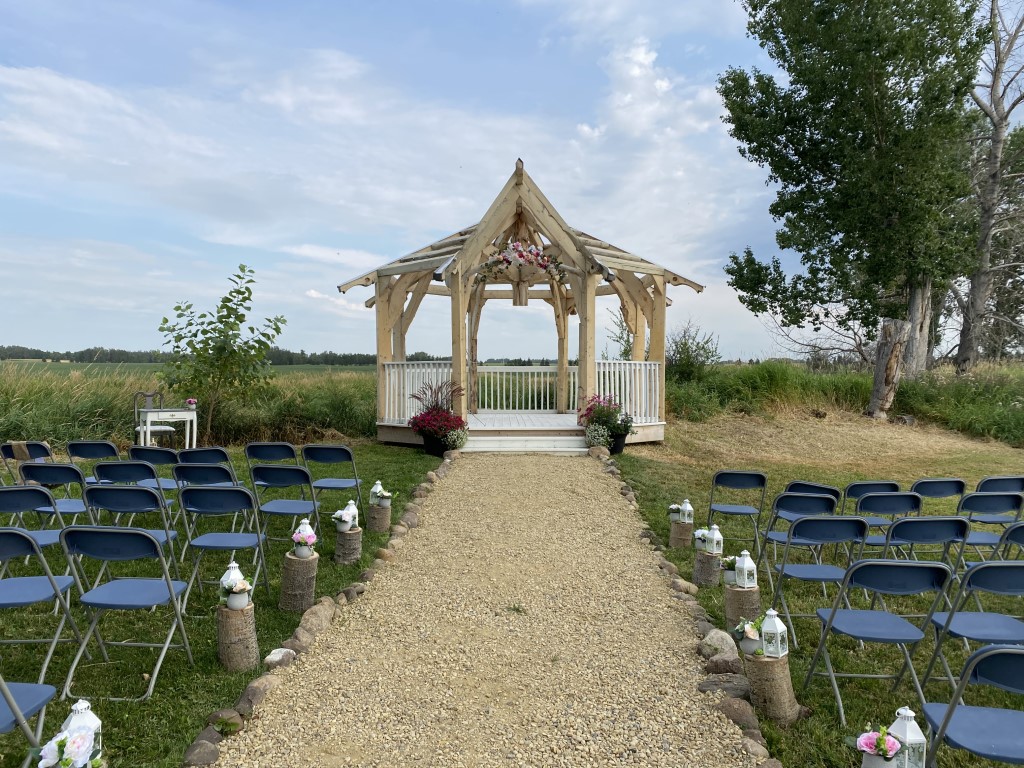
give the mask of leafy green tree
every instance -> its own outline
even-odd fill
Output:
[[[208,439],[215,410],[227,399],[250,399],[270,379],[270,366],[267,355],[286,322],[282,315],[264,319],[261,326],[247,325],[252,301],[252,286],[255,282],[253,270],[242,263],[229,281],[233,286],[212,311],[197,312],[191,302],[180,302],[175,306],[176,320],[162,319],[159,329],[165,336],[164,346],[169,347],[174,357],[159,375],[164,383],[183,396],[196,398],[205,417],[205,431]]]
[[[721,356],[718,350],[718,340],[710,333],[705,333],[691,318],[684,325],[673,328],[668,334],[666,340],[666,374],[669,379],[681,382],[700,381],[706,378],[713,366],[721,362]]]
[[[730,69],[718,82],[732,136],[741,142],[740,154],[770,170],[769,180],[779,187],[769,212],[782,224],[776,235],[778,246],[799,253],[804,271],[788,276],[777,257],[764,263],[747,248],[742,256],[733,255],[726,270],[743,303],[756,313],[771,313],[782,326],[858,325],[873,331],[885,315],[911,320],[912,332],[905,359],[912,374],[923,368],[927,357],[933,287],[963,273],[972,238],[959,227],[952,209],[970,192],[962,154],[967,132],[965,103],[979,60],[983,40],[975,21],[977,0],[861,0],[742,0],[749,15],[748,30],[783,72],[779,78],[757,70]]]

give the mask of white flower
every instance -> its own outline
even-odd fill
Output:
[[[94,749],[94,732],[87,728],[79,728],[69,733],[67,741],[64,746],[63,758],[71,760],[72,768],[84,768],[88,763]]]
[[[40,761],[38,764],[39,768],[49,768],[58,764],[60,757],[60,749],[57,743],[62,740],[67,739],[69,734],[66,732],[61,732],[43,746],[40,752]]]

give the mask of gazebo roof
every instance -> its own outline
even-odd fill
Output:
[[[479,223],[459,231],[338,286],[342,294],[355,286],[373,286],[378,279],[393,276],[408,276],[406,280],[427,278],[440,285],[429,285],[425,293],[449,295],[450,291],[446,283],[453,273],[468,275],[503,249],[507,241],[518,240],[544,246],[545,253],[555,253],[562,261],[583,273],[600,273],[609,284],[617,279],[617,271],[645,279],[661,275],[669,285],[686,285],[700,293],[703,286],[672,271],[568,225],[525,171],[521,160],[517,160],[515,170]],[[617,292],[610,286],[604,286],[598,293],[605,294]]]

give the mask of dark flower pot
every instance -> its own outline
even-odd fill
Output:
[[[623,453],[625,447],[627,436],[626,434],[612,435],[612,441],[609,450],[611,455]]]
[[[446,445],[442,439],[434,435],[422,434],[423,444],[423,448],[426,453],[433,456],[440,457],[448,450]]]

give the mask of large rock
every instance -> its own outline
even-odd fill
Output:
[[[294,631],[292,636],[282,643],[282,647],[292,650],[298,654],[306,653],[312,645],[315,639],[312,633],[305,629],[301,625]]]
[[[433,471],[428,471],[425,476],[427,481],[432,484],[438,483],[440,479],[437,474]]]
[[[742,675],[736,674],[715,674],[710,676],[698,684],[698,690],[702,692],[722,691],[728,696],[750,701],[750,681]]]
[[[706,635],[698,647],[698,651],[701,656],[708,659],[721,653],[730,653],[737,655],[736,644],[731,636],[727,633],[719,629],[716,629]]]
[[[273,675],[265,674],[249,684],[236,704],[234,708],[236,712],[244,717],[251,716],[255,708],[261,704],[268,693],[280,684],[280,678]]]
[[[207,766],[216,763],[220,755],[220,751],[217,745],[204,740],[200,740],[193,743],[185,752],[183,758],[183,766]]]
[[[743,670],[742,663],[737,653],[734,651],[720,653],[710,658],[705,665],[705,671],[710,674],[733,673],[741,673]]]
[[[202,741],[206,741],[212,744],[218,744],[225,738],[214,725],[209,725],[199,733],[195,740],[197,742]]]
[[[402,524],[408,528],[415,528],[419,526],[419,517],[417,512],[408,511],[402,516],[401,520]]]
[[[738,698],[725,698],[716,707],[738,726],[743,730],[752,729],[759,729],[759,721],[753,707],[748,701]]]
[[[713,624],[703,619],[698,619],[694,621],[698,635],[702,638],[716,628]]]
[[[265,657],[263,661],[264,665],[269,669],[289,666],[295,658],[296,654],[294,650],[286,648],[277,648]]]
[[[460,458],[461,454],[459,450],[450,450],[443,453],[444,460],[449,461],[454,461]]]
[[[756,759],[759,763],[769,758],[770,754],[766,748],[757,742],[745,737],[741,741],[741,749]]]
[[[604,446],[593,446],[589,448],[588,453],[591,457],[600,459],[609,457],[610,453],[608,448]]]
[[[335,616],[336,606],[333,600],[317,603],[305,611],[300,622],[299,627],[304,629],[314,636],[318,634],[328,627],[333,623]]]

